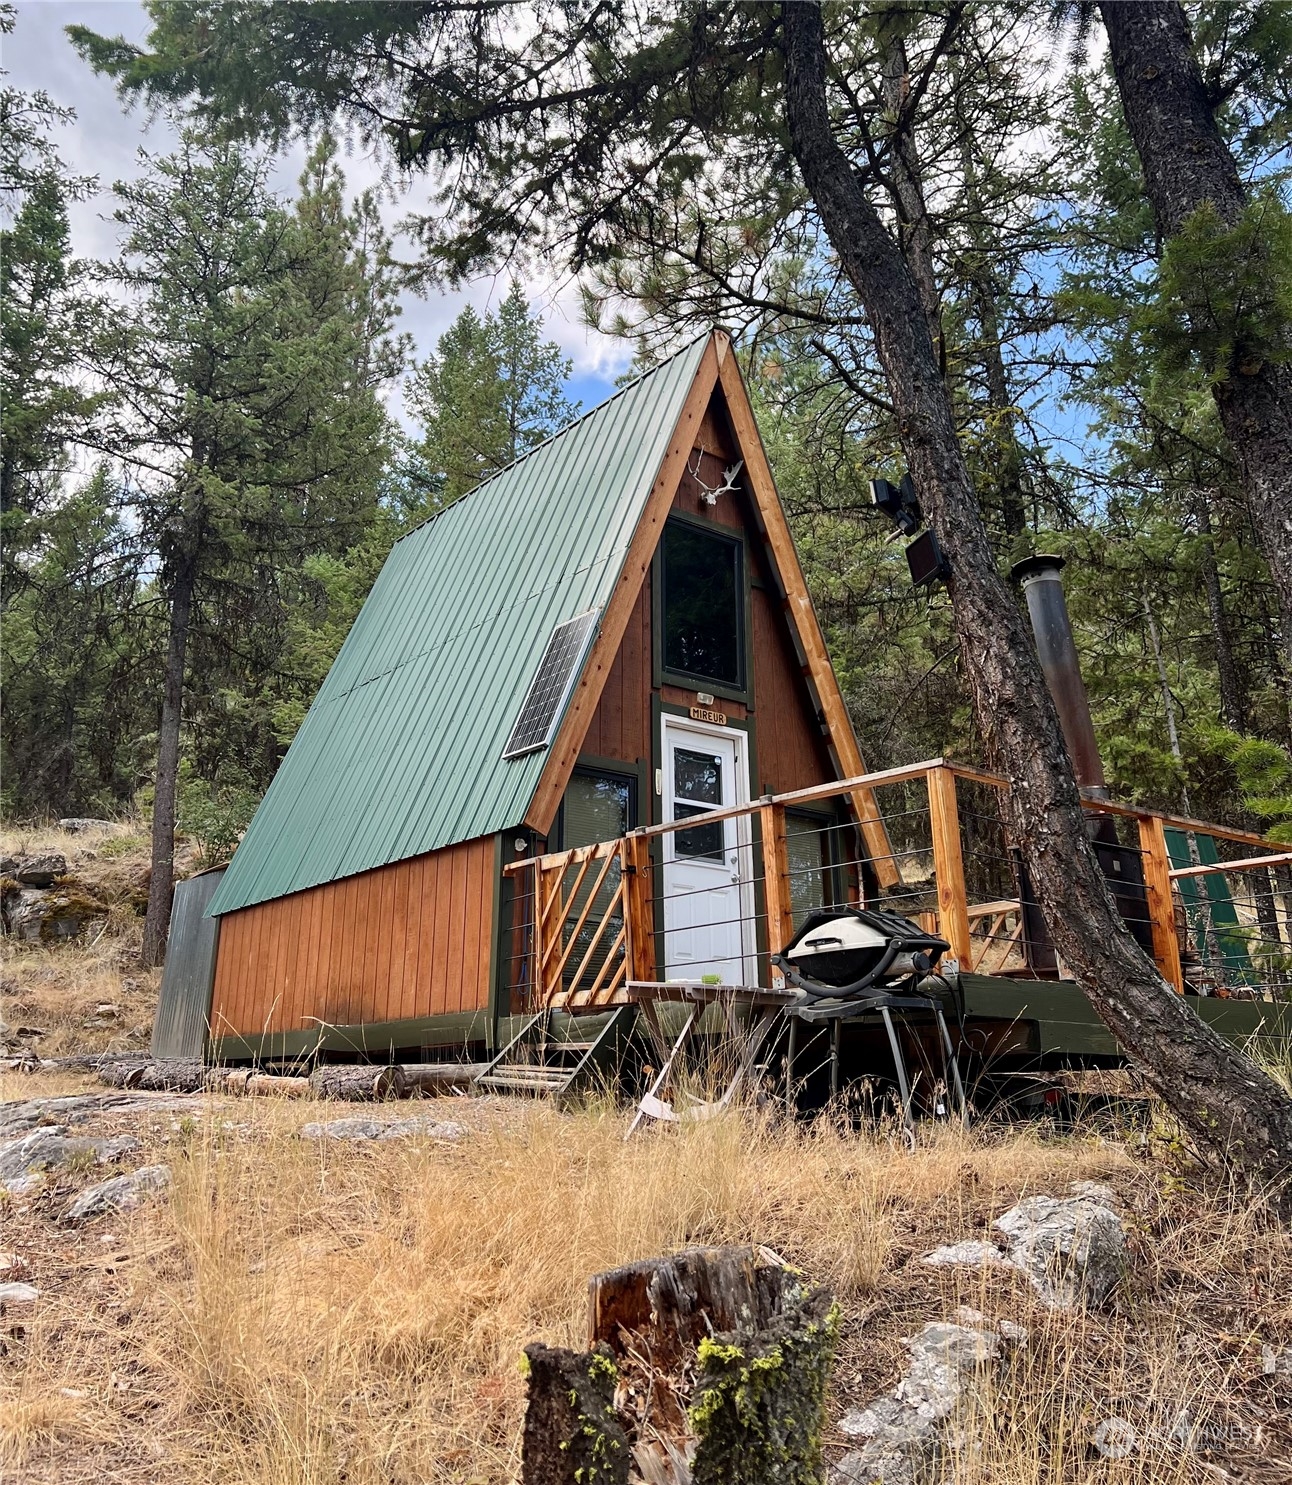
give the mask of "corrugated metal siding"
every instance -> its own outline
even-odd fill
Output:
[[[396,544],[244,838],[209,911],[221,914],[506,828],[523,817],[542,772],[546,750],[503,762],[502,749],[535,666],[555,624],[607,601],[707,344],[704,339],[687,348]]]
[[[179,883],[174,890],[172,914],[162,981],[152,1032],[151,1055],[155,1058],[200,1058],[205,1055],[220,923],[205,913],[222,880],[223,869],[203,873]]]
[[[468,1013],[488,1008],[491,974],[495,846],[492,838],[462,843],[309,890],[228,913],[220,919],[220,952],[211,1004],[211,1024],[215,1037],[260,1035]]]

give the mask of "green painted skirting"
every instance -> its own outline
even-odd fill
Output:
[[[1036,1053],[1053,1055],[1117,1057],[1121,1050],[1094,1011],[1082,990],[1074,982],[1029,981],[961,974],[965,1019],[1023,1023],[1034,1033],[1028,1040]],[[346,1053],[379,1059],[404,1048],[464,1046],[469,1043],[489,1043],[494,1029],[489,1011],[483,1009],[474,1013],[249,1037],[213,1038],[210,1056],[216,1062],[307,1059],[317,1052]],[[1292,1045],[1292,1004],[1188,997],[1186,1004],[1222,1035],[1243,1049],[1253,1041]],[[497,1046],[504,1045],[520,1030],[527,1017],[501,1017],[496,1025]],[[662,1004],[659,1009],[665,1032],[675,1034],[686,1009],[680,1005]],[[594,1036],[608,1013],[578,1018],[578,1036]],[[552,1031],[559,1037],[572,1034],[574,1018],[557,1014]],[[715,1020],[699,1029],[720,1029]]]
[[[961,974],[965,1017],[1026,1022],[1036,1026],[1039,1053],[1116,1056],[1122,1051],[1097,1015],[1079,986],[1073,982],[1027,981]],[[1188,997],[1185,1004],[1227,1039],[1241,1047],[1254,1039],[1273,1043],[1292,1042],[1292,1004]]]
[[[395,1050],[416,1047],[444,1047],[486,1042],[491,1020],[485,1009],[474,1013],[348,1026],[327,1026],[307,1031],[269,1034],[258,1037],[228,1036],[211,1039],[211,1061],[220,1062],[305,1059],[317,1052],[361,1054],[371,1058],[389,1057]]]

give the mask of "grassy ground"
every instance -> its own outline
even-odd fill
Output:
[[[147,835],[126,825],[124,833],[95,830],[73,835],[55,828],[7,827],[0,829],[0,857],[57,853],[67,858],[69,879],[104,907],[75,945],[27,945],[0,937],[0,1021],[10,1028],[4,1039],[12,1050],[23,1045],[45,1057],[76,1051],[146,1051],[161,973],[137,967],[150,859]],[[177,873],[184,876],[191,863],[192,848],[182,842],[177,849]]]
[[[1292,1479],[1292,1381],[1263,1375],[1262,1347],[1292,1343],[1292,1243],[1247,1206],[1185,1185],[1168,1147],[1091,1132],[1057,1138],[1038,1128],[939,1130],[913,1156],[881,1135],[785,1127],[747,1109],[707,1124],[653,1130],[626,1145],[624,1113],[596,1102],[574,1112],[498,1099],[447,1099],[420,1106],[469,1126],[465,1138],[350,1146],[297,1139],[302,1122],[352,1111],[259,1099],[201,1103],[195,1113],[163,1112],[130,1125],[147,1145],[138,1163],[165,1160],[176,1174],[170,1199],[72,1231],[57,1220],[71,1192],[96,1178],[86,1171],[0,1210],[1,1247],[24,1255],[42,1299],[0,1319],[0,1480],[365,1485],[507,1481],[516,1477],[524,1389],[517,1361],[526,1340],[581,1344],[589,1273],[691,1243],[762,1242],[837,1290],[846,1316],[831,1417],[893,1385],[904,1367],[900,1338],[965,1304],[1026,1325],[1032,1338],[1010,1372],[996,1379],[945,1468],[956,1485]],[[1021,1277],[926,1268],[917,1259],[933,1245],[983,1233],[991,1218],[1028,1192],[1064,1193],[1072,1179],[1109,1180],[1127,1204],[1133,1263],[1108,1312],[1074,1317],[1044,1310]],[[1127,1460],[1102,1459],[1090,1440],[1106,1416],[1129,1418],[1142,1440]],[[4,1100],[63,1088],[49,1077],[0,1076]],[[1204,1447],[1183,1449],[1168,1436],[1185,1409]]]
[[[606,1100],[572,1111],[500,1099],[444,1099],[419,1108],[469,1126],[462,1140],[348,1145],[298,1139],[302,1123],[356,1111],[291,1101],[198,1099],[129,1116],[107,1115],[83,1132],[133,1132],[144,1144],[129,1166],[166,1162],[175,1174],[169,1197],[73,1230],[60,1219],[71,1196],[104,1172],[65,1172],[32,1197],[0,1198],[0,1283],[12,1254],[42,1293],[36,1303],[0,1308],[0,1485],[181,1482],[196,1485],[501,1485],[517,1476],[524,1387],[517,1362],[527,1340],[582,1344],[589,1274],[695,1242],[761,1242],[838,1292],[845,1318],[830,1418],[892,1387],[906,1366],[901,1338],[965,1305],[1027,1326],[1031,1341],[980,1394],[941,1475],[955,1485],[1074,1485],[1292,1480],[1292,1377],[1266,1374],[1267,1357],[1292,1344],[1292,1242],[1250,1205],[1192,1182],[1168,1133],[1094,1126],[1062,1135],[1038,1125],[931,1130],[915,1154],[881,1133],[787,1126],[749,1109],[690,1127],[653,1129],[625,1144],[626,1115]],[[147,851],[142,837],[0,837],[0,854],[57,850],[109,908],[81,945],[0,949],[0,1022],[42,1028],[38,1052],[146,1047],[158,976],[135,969]],[[987,1233],[991,1219],[1027,1193],[1064,1194],[1076,1179],[1108,1180],[1125,1203],[1132,1263],[1107,1312],[1073,1317],[1044,1309],[1020,1275],[926,1268],[918,1259],[933,1246]],[[0,1101],[101,1088],[86,1079],[0,1072]],[[1140,1440],[1125,1460],[1101,1457],[1092,1440],[1106,1417],[1127,1418]],[[1183,1415],[1195,1434],[1190,1448],[1173,1436]]]

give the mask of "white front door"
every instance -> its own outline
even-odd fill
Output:
[[[755,972],[751,851],[748,817],[704,823],[705,814],[749,801],[749,778],[745,736],[741,732],[665,716],[663,720],[663,820],[694,820],[687,828],[664,835],[663,892],[666,979],[694,979],[716,974],[724,984],[753,984]]]

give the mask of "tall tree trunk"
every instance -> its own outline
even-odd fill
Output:
[[[1099,9],[1109,38],[1111,58],[1127,124],[1136,147],[1160,235],[1165,239],[1176,235],[1198,209],[1209,202],[1227,228],[1237,224],[1247,205],[1247,196],[1232,155],[1220,133],[1192,48],[1187,19],[1179,0],[1100,0]],[[1284,653],[1292,658],[1292,366],[1266,360],[1256,348],[1235,344],[1223,376],[1212,384],[1223,429],[1237,460],[1253,520],[1278,598]]]
[[[1225,607],[1216,555],[1213,527],[1207,501],[1203,494],[1198,493],[1192,503],[1201,538],[1200,567],[1214,641],[1222,719],[1228,727],[1237,732],[1244,731],[1246,712],[1243,689],[1234,655],[1229,620]]]
[[[164,958],[171,914],[174,871],[174,843],[184,676],[195,580],[195,563],[186,556],[179,562],[171,595],[167,657],[165,667],[154,794],[151,841],[151,873],[140,963],[146,968],[160,964]]]
[[[983,229],[984,214],[970,139],[967,132],[961,143],[961,165],[969,217],[967,225],[975,249],[968,269],[979,316],[982,339],[982,363],[988,394],[990,448],[994,448],[997,457],[993,480],[999,495],[1001,523],[1006,536],[1014,540],[1026,531],[1026,500],[1023,485],[1023,455],[1016,433],[1014,400],[1011,395],[1002,350],[996,290],[991,280],[990,253]]]
[[[932,232],[924,196],[921,165],[908,104],[910,89],[909,64],[905,44],[900,34],[892,34],[882,49],[882,90],[889,133],[889,170],[891,193],[899,221],[899,245],[917,289],[939,363],[945,370],[945,347],[941,323],[940,302],[934,266]]]
[[[1007,826],[1021,851],[1057,948],[1082,984],[1099,1015],[1187,1128],[1202,1153],[1278,1190],[1285,1210],[1292,1210],[1292,1099],[1197,1017],[1139,949],[1119,919],[1088,842],[1080,799],[1053,707],[1016,599],[996,566],[956,433],[950,404],[915,282],[832,132],[826,96],[826,58],[821,10],[817,0],[787,0],[783,5],[786,105],[792,148],[831,243],[865,308],[896,412],[903,446],[926,510],[951,565],[952,608],[976,717],[992,761],[1011,780],[1005,804]]]

